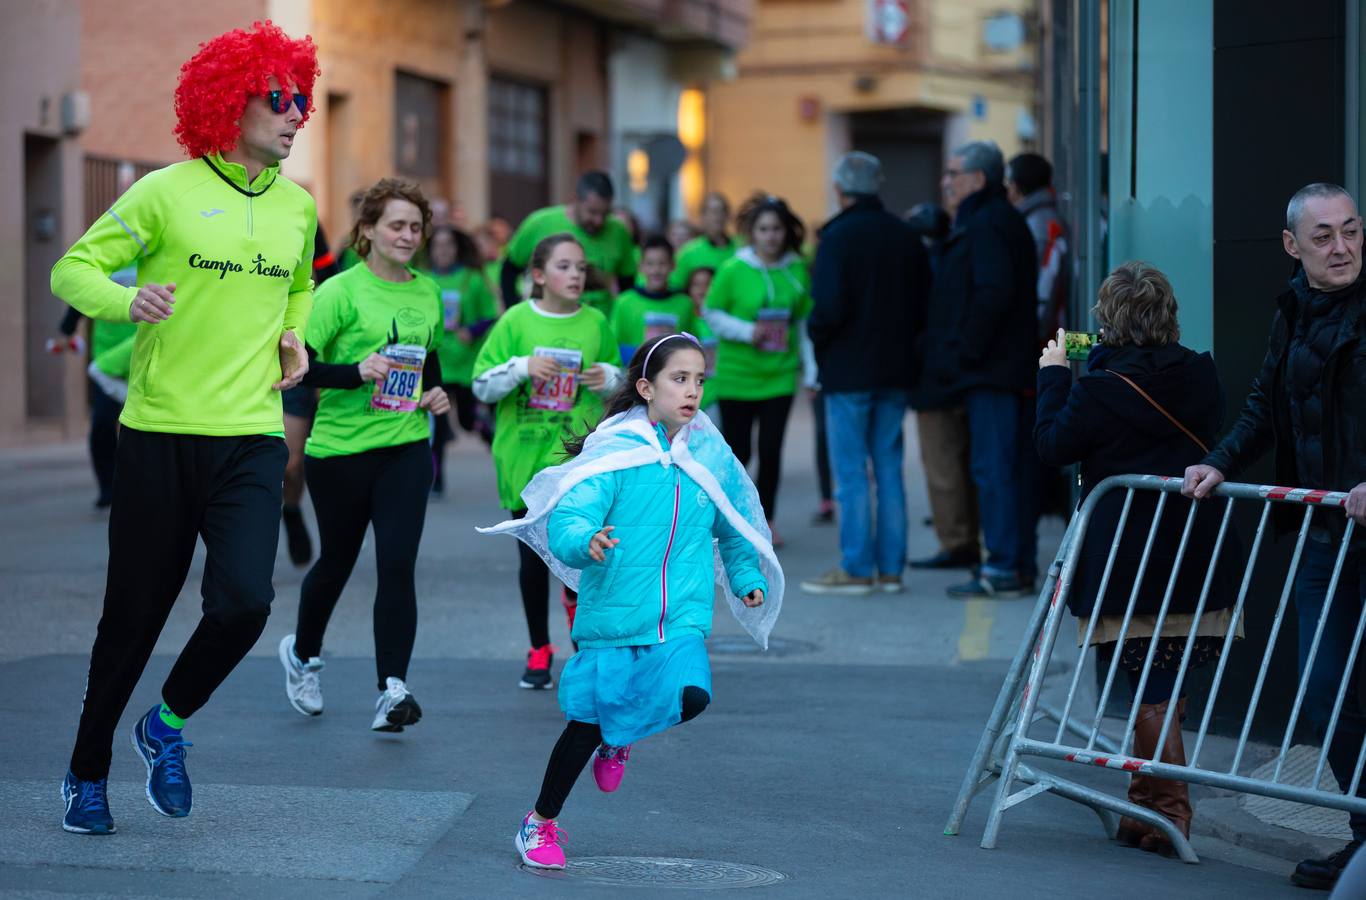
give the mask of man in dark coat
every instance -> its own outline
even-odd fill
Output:
[[[906,504],[903,477],[903,426],[912,374],[906,363],[906,343],[916,312],[927,300],[931,278],[928,256],[919,238],[905,222],[885,209],[877,194],[882,179],[881,162],[867,153],[851,152],[838,161],[834,183],[842,211],[823,228],[816,257],[812,290],[814,306],[806,326],[815,350],[826,409],[829,446],[839,508],[841,564],[817,579],[803,582],[803,590],[815,593],[868,593],[876,588],[888,593],[901,591],[907,544]],[[874,524],[867,472],[870,460],[877,489],[877,516]]]
[[[916,338],[912,362],[919,366],[913,400],[918,409],[962,403],[969,420],[971,466],[988,558],[970,581],[949,589],[950,596],[961,598],[1019,596],[1031,589],[1037,570],[1033,491],[1037,464],[1032,444],[1032,398],[1027,396],[1034,387],[1037,267],[1034,242],[1023,217],[1010,205],[1003,182],[1004,162],[999,148],[991,142],[972,142],[954,151],[941,182],[947,206],[957,207],[953,229],[943,245],[923,331]]]
[[[1288,289],[1278,299],[1267,352],[1237,422],[1202,463],[1187,469],[1182,492],[1201,499],[1227,478],[1235,476],[1270,449],[1274,451],[1276,484],[1350,492],[1345,512],[1359,526],[1366,526],[1366,343],[1362,343],[1362,313],[1366,298],[1366,279],[1362,279],[1362,221],[1355,200],[1338,184],[1315,183],[1302,188],[1289,202],[1283,238],[1284,251],[1299,262]],[[1299,623],[1299,664],[1302,677],[1320,618],[1328,616],[1305,696],[1305,711],[1320,739],[1326,734],[1366,595],[1366,550],[1355,538],[1344,560],[1337,592],[1326,614],[1324,609],[1345,520],[1332,514],[1315,517],[1296,580],[1295,601]],[[1344,793],[1349,787],[1366,731],[1357,682],[1353,676],[1327,758]],[[1294,884],[1329,890],[1366,837],[1366,814],[1351,813],[1352,841],[1343,851],[1325,859],[1301,861],[1291,878]],[[1279,528],[1294,527],[1295,510],[1286,507],[1276,519]],[[1356,796],[1366,796],[1365,778]]]

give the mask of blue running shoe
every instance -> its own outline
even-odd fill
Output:
[[[63,826],[65,831],[81,834],[100,835],[114,834],[116,830],[107,801],[107,778],[96,781],[85,781],[77,779],[69,770],[62,784],[62,796],[65,807]]]
[[[136,723],[132,733],[133,747],[143,760],[148,770],[146,793],[150,803],[157,812],[169,817],[182,817],[190,814],[192,802],[192,787],[185,768],[185,749],[193,745],[177,733],[158,738],[149,731],[149,721],[159,714],[160,705],[154,707]]]

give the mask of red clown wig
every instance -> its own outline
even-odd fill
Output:
[[[313,86],[319,73],[316,48],[310,37],[293,40],[270,20],[254,22],[250,30],[235,29],[201,44],[198,52],[182,66],[175,94],[176,125],[174,130],[178,141],[192,158],[235,148],[240,134],[240,124],[249,96],[265,96],[270,90],[269,79],[274,76],[289,99],[291,88],[309,98],[310,104],[302,119],[305,123],[315,107],[312,103]]]

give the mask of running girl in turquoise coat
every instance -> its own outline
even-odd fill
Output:
[[[558,869],[566,865],[556,819],[578,775],[591,757],[597,786],[606,793],[618,789],[632,743],[699,715],[711,701],[712,685],[705,643],[718,587],[728,598],[733,614],[763,647],[781,606],[783,578],[754,486],[712,422],[699,410],[706,364],[696,337],[676,333],[646,343],[635,353],[624,388],[615,396],[602,423],[584,439],[566,444],[573,461],[543,471],[526,487],[527,516],[484,531],[515,534],[545,558],[556,575],[580,592],[573,636],[580,649],[560,675],[559,700],[568,722],[550,757],[540,794],[514,838],[525,865]]]

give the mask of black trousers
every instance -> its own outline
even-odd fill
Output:
[[[92,466],[97,482],[99,499],[103,500],[111,498],[117,453],[118,437],[118,419],[123,408],[120,402],[108,396],[93,380],[89,380],[88,393],[90,408],[90,427],[88,443]]]
[[[723,435],[741,464],[747,467],[751,457],[754,425],[758,424],[758,470],[756,484],[761,503],[769,520],[776,518],[776,497],[781,475],[781,455],[787,423],[793,400],[792,394],[758,401],[720,399]]]
[[[816,465],[820,497],[823,502],[833,502],[833,486],[828,445],[825,406],[823,393],[817,392],[812,395],[812,407],[814,416]]]
[[[199,710],[255,643],[264,628],[274,594],[271,580],[277,548],[283,475],[288,453],[283,439],[264,436],[215,437],[144,432],[124,427],[119,435],[117,469],[109,526],[109,562],[104,606],[92,652],[85,697],[71,762],[72,773],[86,781],[107,777],[114,731],[187,577],[198,536],[203,539],[208,554],[201,588],[203,617],[163,685],[162,699],[177,716],[188,717]]]
[[[558,816],[579,775],[602,741],[599,725],[570,720],[552,751],[535,809],[540,816],[553,819]],[[710,701],[708,693],[700,687],[686,686],[682,693],[682,722],[690,721],[704,711]]]
[[[305,478],[315,510],[321,546],[318,558],[302,583],[295,642],[296,653],[301,659],[321,655],[324,632],[360,553],[367,528],[373,524],[378,581],[373,607],[373,622],[378,687],[384,691],[387,676],[406,680],[416,634],[417,616],[415,566],[433,474],[429,444],[424,440],[343,456],[305,459]]]

